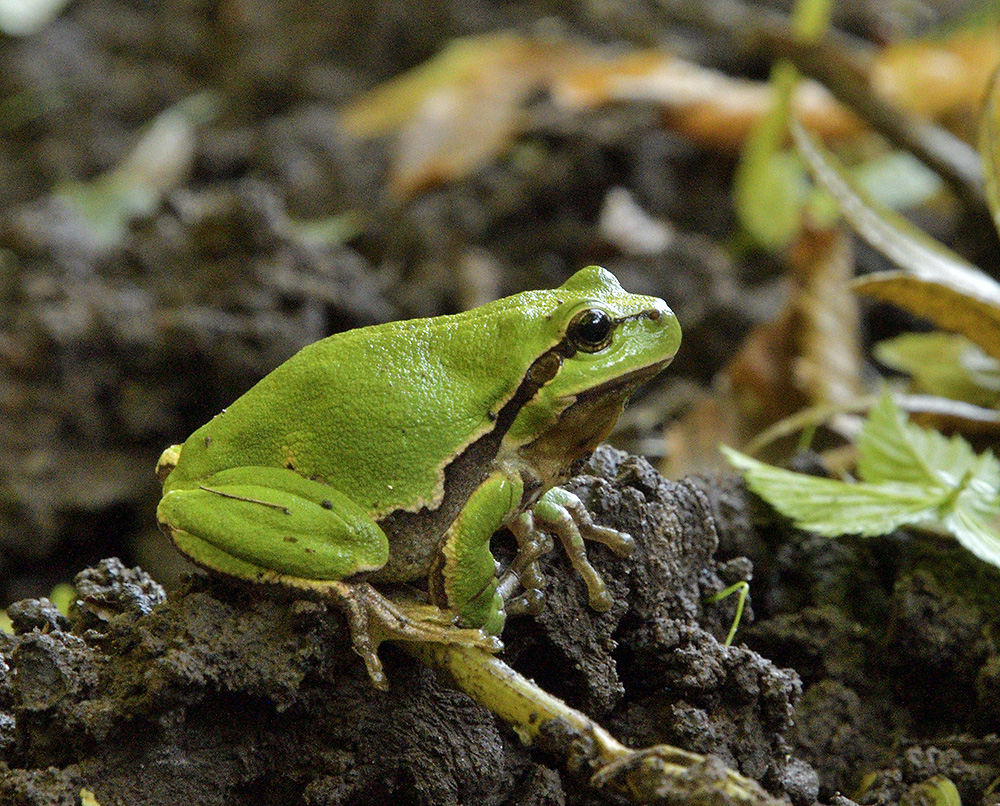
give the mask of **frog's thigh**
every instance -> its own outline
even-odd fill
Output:
[[[158,508],[158,517],[180,549],[199,562],[213,569],[245,578],[259,579],[261,570],[277,575],[317,580],[335,580],[383,566],[388,558],[388,539],[363,509],[333,487],[306,479],[284,468],[249,467],[226,470],[207,478],[197,487],[170,491],[164,495]]]

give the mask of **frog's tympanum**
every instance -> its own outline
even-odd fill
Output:
[[[629,535],[595,525],[577,497],[556,486],[609,434],[631,392],[670,363],[681,340],[677,320],[661,299],[626,293],[609,271],[593,266],[581,270],[556,289],[524,292],[460,314],[377,325],[337,334],[305,347],[179,445],[166,449],[157,468],[165,490],[157,512],[161,526],[181,551],[203,567],[233,577],[312,591],[336,601],[347,616],[353,642],[377,687],[386,683],[376,651],[382,640],[456,642],[497,650],[506,615],[535,608],[540,598],[537,561],[556,534],[587,586],[591,606],[600,611],[611,606],[610,594],[588,560],[582,538],[599,541],[624,557],[633,547]],[[507,526],[517,538],[518,550],[511,567],[499,573],[490,547],[491,535]],[[418,580],[426,580],[426,592],[399,593]]]

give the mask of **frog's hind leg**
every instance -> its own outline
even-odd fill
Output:
[[[316,592],[333,601],[346,616],[354,650],[364,661],[373,684],[382,691],[388,688],[386,676],[377,654],[378,646],[385,640],[441,643],[477,646],[489,652],[498,652],[502,647],[500,640],[478,629],[465,629],[452,626],[447,612],[431,605],[389,599],[368,583],[283,578],[281,582],[286,585]]]
[[[498,652],[502,647],[500,640],[477,629],[463,629],[453,626],[453,617],[447,612],[431,605],[405,601],[394,601],[380,593],[368,583],[337,580],[309,579],[275,571],[238,558],[189,533],[173,530],[169,534],[181,551],[200,565],[225,576],[309,592],[333,603],[346,617],[354,651],[363,659],[373,684],[384,691],[387,687],[387,680],[377,653],[379,645],[386,640],[434,642],[477,646],[489,652]]]

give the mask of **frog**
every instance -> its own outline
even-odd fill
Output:
[[[156,511],[160,528],[186,557],[211,572],[239,580],[278,586],[333,603],[345,616],[349,638],[376,688],[388,687],[378,650],[383,641],[435,642],[501,650],[500,636],[509,615],[538,611],[544,597],[540,561],[558,540],[587,589],[589,605],[599,613],[614,605],[605,582],[588,559],[586,541],[600,543],[625,558],[635,543],[629,534],[596,524],[579,498],[561,485],[610,433],[634,390],[668,366],[682,338],[677,318],[661,298],[625,292],[612,272],[588,265],[556,288],[524,291],[460,313],[377,324],[337,333],[304,347],[179,444],[166,448],[156,467],[164,491]],[[491,549],[492,536],[505,529],[515,537],[516,549],[507,569],[500,568]]]

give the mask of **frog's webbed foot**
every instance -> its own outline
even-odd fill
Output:
[[[526,593],[509,601],[507,608],[508,614],[523,612],[537,612],[541,600],[544,581],[537,561],[552,548],[552,542],[542,530],[552,533],[559,539],[571,563],[586,584],[591,608],[600,612],[608,610],[614,602],[602,578],[590,562],[586,554],[585,539],[604,544],[620,557],[627,557],[634,548],[634,539],[626,533],[595,524],[579,497],[557,486],[543,495],[530,511],[524,512],[509,525],[518,543],[518,551],[513,564],[497,586],[506,600],[518,579]]]
[[[386,640],[456,644],[479,647],[489,652],[496,652],[503,648],[500,639],[477,629],[466,629],[455,627],[447,612],[430,605],[404,601],[393,601],[367,583],[350,583],[342,581],[322,581],[301,586],[319,591],[334,601],[346,616],[354,650],[364,661],[369,675],[375,687],[384,690],[388,688],[387,679],[377,652],[379,645]]]

